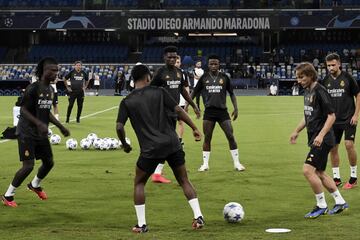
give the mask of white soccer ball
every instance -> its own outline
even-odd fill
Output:
[[[119,141],[118,140],[114,138],[110,138],[109,142],[110,144],[110,149],[117,149],[119,146]]]
[[[54,134],[52,135],[51,135],[50,139],[50,143],[54,145],[60,144],[61,140],[61,138],[58,134]]]
[[[233,202],[229,202],[224,206],[223,213],[224,218],[227,222],[232,223],[236,223],[241,221],[244,219],[245,213],[243,208],[239,203]]]
[[[48,131],[48,138],[50,138],[53,134],[52,130],[49,128]]]
[[[83,150],[87,150],[90,149],[91,145],[91,141],[87,138],[85,138],[80,141],[80,146]]]
[[[97,138],[93,141],[93,145],[95,149],[100,149],[100,145],[101,145],[103,141],[101,138]]]
[[[71,138],[67,140],[66,143],[66,148],[70,150],[75,150],[77,147],[78,143],[76,139]]]
[[[90,133],[89,135],[88,133],[87,139],[90,140],[91,144],[93,144],[94,140],[98,138],[96,134],[94,133]]]
[[[100,150],[109,150],[110,148],[110,144],[108,139],[103,139],[100,145]]]

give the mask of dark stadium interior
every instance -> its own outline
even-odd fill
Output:
[[[115,80],[120,72],[126,72],[137,62],[148,63],[154,71],[158,65],[162,63],[162,48],[168,45],[176,45],[183,60],[183,67],[191,73],[195,60],[201,60],[205,67],[207,55],[214,53],[220,56],[223,69],[232,77],[235,88],[267,88],[273,82],[279,84],[279,95],[291,95],[291,88],[295,79],[294,68],[297,62],[308,61],[313,62],[321,78],[325,75],[324,57],[329,52],[336,52],[340,54],[344,69],[360,81],[360,43],[353,40],[360,38],[358,28],[360,21],[358,8],[360,1],[352,0],[335,1],[331,0],[317,1],[265,0],[261,1],[205,0],[196,1],[184,0],[180,1],[170,0],[137,1],[97,0],[90,1],[74,0],[55,1],[51,0],[35,1],[22,0],[10,1],[0,1],[2,21],[0,28],[1,37],[0,42],[0,95],[16,95],[19,91],[12,91],[15,85],[19,89],[29,82],[33,74],[33,65],[44,56],[54,56],[61,64],[63,73],[69,71],[75,59],[83,61],[85,70],[100,74],[101,88],[113,88]],[[228,18],[235,15],[237,22],[228,22],[228,29],[212,29],[200,28],[208,22],[198,22],[199,16],[218,19],[223,17],[225,26]],[[196,16],[191,24],[196,27],[180,28],[179,23]],[[265,16],[270,19],[268,23],[260,22]],[[320,19],[318,23],[311,22],[316,16]],[[129,22],[137,17],[145,20]],[[276,16],[281,20],[274,21],[272,16]],[[254,16],[252,21],[245,19]],[[176,20],[170,19],[173,15]]]

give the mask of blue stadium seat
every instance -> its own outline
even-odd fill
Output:
[[[123,46],[111,45],[107,44],[99,45],[66,45],[57,44],[53,45],[33,45],[28,55],[28,61],[32,62],[36,62],[40,60],[43,56],[53,56],[60,62],[73,62],[76,60],[82,60],[85,62],[123,62],[127,59],[129,52],[128,47]]]

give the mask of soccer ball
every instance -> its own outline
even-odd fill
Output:
[[[80,141],[80,146],[83,150],[87,150],[90,149],[91,145],[91,141],[87,138],[85,138]]]
[[[50,143],[54,145],[56,145],[60,143],[61,141],[61,137],[59,135],[55,134],[54,134],[52,135],[51,135],[50,139]]]
[[[87,139],[90,140],[90,143],[93,144],[94,140],[98,138],[96,134],[94,133],[90,133],[89,135],[88,133]]]
[[[108,139],[103,139],[100,145],[100,150],[109,150],[110,148],[110,143]]]
[[[48,131],[48,138],[50,138],[53,134],[52,130],[49,128]]]
[[[93,141],[93,145],[95,149],[100,149],[100,145],[101,145],[103,141],[101,138],[97,138]]]
[[[224,207],[223,211],[223,215],[225,220],[230,223],[234,223],[242,221],[244,218],[245,213],[244,212],[243,208],[239,203],[233,202],[228,202]]]
[[[111,138],[107,137],[106,137],[102,139],[104,140],[103,141],[108,143],[108,144],[110,148],[111,142],[110,144]]]
[[[110,144],[110,149],[117,149],[119,146],[119,141],[118,140],[114,138],[110,138],[109,142]]]
[[[115,138],[114,137],[113,141],[115,144],[115,149],[121,148],[122,146],[121,141]]]
[[[71,138],[67,140],[66,143],[66,148],[70,150],[75,150],[77,147],[78,143],[76,139]]]

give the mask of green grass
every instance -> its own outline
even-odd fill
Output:
[[[197,169],[201,163],[202,156],[201,143],[193,141],[189,127],[184,134],[187,166],[190,179],[196,188],[206,223],[205,229],[195,232],[191,228],[192,212],[180,188],[176,183],[169,167],[165,167],[166,175],[174,182],[168,185],[159,185],[149,182],[146,189],[147,198],[146,207],[147,222],[151,231],[146,235],[136,236],[129,231],[136,222],[135,213],[132,200],[133,188],[134,166],[139,153],[139,148],[130,124],[126,126],[128,135],[132,141],[134,151],[129,154],[120,151],[67,151],[64,146],[64,137],[60,146],[53,146],[55,166],[43,184],[50,198],[46,201],[41,201],[25,188],[26,183],[34,177],[36,169],[17,191],[16,200],[19,205],[16,209],[0,207],[0,234],[2,239],[356,239],[360,234],[360,230],[356,230],[360,222],[359,190],[340,191],[350,205],[350,210],[338,216],[324,216],[314,220],[304,220],[303,215],[312,208],[315,202],[315,198],[302,174],[302,166],[308,150],[306,144],[306,132],[302,133],[297,145],[289,145],[288,139],[291,132],[302,117],[302,97],[238,97],[239,117],[233,124],[242,163],[247,167],[246,171],[241,173],[233,171],[232,162],[226,139],[220,128],[216,126],[213,138],[209,172],[199,173]],[[79,141],[89,133],[94,131],[101,137],[116,137],[115,124],[117,108],[83,119],[80,124],[73,123],[67,124],[73,136]],[[1,160],[0,179],[0,192],[4,192],[20,165],[18,158],[16,141],[0,143]],[[115,97],[86,97],[83,116],[119,105],[120,98]],[[245,218],[240,224],[229,224],[224,221],[222,215],[222,207],[229,201],[241,202],[245,210]],[[0,130],[12,124],[12,107],[15,101],[14,97],[0,97]],[[349,169],[343,145],[341,147],[342,177],[345,181],[349,175]],[[265,233],[266,228],[291,228],[291,233],[277,235]],[[60,115],[63,120],[67,104],[66,98],[60,97]],[[334,202],[330,195],[326,194],[328,205],[332,206]],[[202,128],[201,120],[196,120],[198,127]],[[60,132],[53,128],[55,134]],[[74,107],[73,116],[77,111]]]

